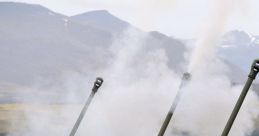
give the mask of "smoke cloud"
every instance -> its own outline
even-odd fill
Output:
[[[114,58],[109,68],[102,73],[103,77],[108,80],[105,82],[99,97],[92,106],[97,109],[90,111],[87,118],[94,119],[86,121],[81,125],[86,129],[80,129],[79,134],[82,135],[86,135],[103,136],[104,134],[110,136],[120,135],[129,136],[138,136],[155,135],[158,131],[163,118],[174,96],[178,81],[177,77],[173,70],[169,69],[167,65],[168,58],[165,55],[165,50],[147,51],[145,45],[145,41],[148,35],[133,29],[128,29],[123,37],[117,38],[111,48],[114,53]],[[96,113],[100,113],[99,117]],[[102,132],[99,131],[101,127]]]
[[[220,135],[228,119],[236,101],[242,89],[242,85],[238,86],[233,86],[226,73],[232,69],[228,68],[217,55],[217,46],[226,24],[231,13],[234,12],[240,1],[230,0],[225,1],[219,0],[215,9],[215,13],[212,17],[210,22],[205,31],[198,40],[190,58],[190,64],[188,70],[192,75],[192,80],[184,89],[186,92],[183,97],[182,102],[179,106],[179,110],[175,118],[175,129],[179,132],[186,132],[193,136],[216,136]],[[244,136],[250,133],[253,129],[253,121],[259,113],[259,111],[252,107],[259,101],[256,95],[251,91],[246,101],[231,131],[230,135],[235,136]]]
[[[105,81],[90,106],[83,121],[76,135],[81,136],[87,135],[92,136],[117,136],[121,135],[128,136],[138,136],[157,135],[165,116],[171,105],[179,85],[180,78],[174,71],[167,66],[168,59],[163,49],[159,50],[147,51],[145,42],[149,35],[134,29],[129,29],[121,36],[115,38],[110,50],[113,55],[109,62],[111,64],[104,69],[96,71],[97,74],[87,78],[79,74],[71,73],[63,78],[64,82],[44,88],[50,90],[61,86],[62,90],[69,93],[62,95],[67,102],[84,100],[89,93],[82,96],[82,92],[77,90],[87,90],[91,88],[91,77],[102,76]],[[233,107],[236,100],[241,91],[242,85],[236,86],[232,86],[230,80],[225,76],[225,72],[229,70],[226,65],[218,59],[203,69],[204,74],[197,74],[193,75],[191,80],[183,89],[184,93],[169,127],[166,132],[166,136],[171,136],[175,135],[184,136],[188,134],[191,136],[216,136],[220,135]],[[27,128],[17,135],[24,136],[42,136],[47,135],[51,136],[62,135],[68,135],[78,116],[83,105],[79,104],[48,105],[35,103],[23,108],[22,110],[26,120],[25,125]],[[259,114],[255,107],[258,103],[258,99],[254,93],[250,92],[246,101],[231,132],[231,136],[244,136],[253,130],[253,119]],[[82,83],[89,83],[83,87]]]
[[[119,135],[130,136],[137,136],[156,135],[172,101],[175,95],[179,81],[177,74],[167,66],[168,59],[163,49],[153,50],[147,50],[147,45],[145,42],[149,36],[147,33],[140,32],[135,29],[131,28],[125,32],[124,35],[116,37],[110,49],[112,56],[109,60],[109,64],[106,68],[96,71],[90,71],[97,74],[93,74],[89,77],[71,72],[67,76],[63,76],[62,83],[58,82],[38,87],[41,90],[60,90],[62,101],[68,102],[81,103],[86,99],[89,93],[83,93],[83,90],[88,90],[93,86],[89,82],[94,81],[93,77],[100,76],[104,78],[104,83],[91,104],[84,120],[79,128],[77,135],[108,136],[115,136]],[[23,109],[23,113],[26,119],[25,124],[27,129],[17,135],[36,136],[68,135],[83,105],[75,104],[49,104],[41,104],[41,102],[37,102]],[[51,102],[52,97],[47,98],[42,98]],[[87,85],[82,85],[83,82],[88,83]]]
[[[21,130],[19,134],[10,134],[10,136],[47,136],[68,135],[83,105],[79,104],[84,101],[90,92],[84,92],[92,87],[91,81],[94,81],[94,77],[99,76],[104,77],[104,84],[99,90],[89,108],[77,134],[79,136],[151,136],[157,134],[170,107],[177,91],[180,82],[180,78],[173,70],[168,67],[168,57],[163,49],[153,50],[148,50],[145,43],[149,35],[138,31],[130,27],[123,35],[115,37],[112,45],[109,50],[112,56],[108,61],[109,65],[105,68],[91,71],[85,70],[84,73],[69,73],[62,78],[62,82],[55,82],[51,84],[40,85],[32,88],[42,90],[60,90],[56,97],[43,98],[47,100],[54,99],[61,99],[66,102],[74,104],[43,104],[39,102],[28,106],[23,107],[21,111],[25,117],[24,130]],[[214,16],[212,22],[198,41],[190,59],[190,65],[188,70],[192,75],[191,81],[183,88],[184,93],[165,136],[186,136],[187,133],[191,136],[219,136],[221,133],[240,92],[242,88],[242,85],[233,86],[225,73],[232,69],[226,66],[216,54],[216,46],[224,27],[228,17],[235,8],[235,0],[221,0]],[[258,103],[258,99],[254,93],[250,92],[234,126],[231,132],[230,136],[244,136],[253,130],[253,119],[258,116],[259,110],[254,106]],[[31,96],[32,98],[37,99],[37,96]],[[12,126],[16,126],[15,122],[13,122]],[[95,73],[87,75],[86,73]]]
[[[193,74],[191,81],[186,85],[183,89],[184,94],[179,105],[174,119],[172,123],[173,125],[171,131],[181,134],[182,132],[186,132],[190,134],[190,136],[219,136],[223,130],[226,123],[231,113],[237,99],[241,92],[243,85],[239,85],[233,86],[227,76],[226,78],[225,68],[221,62],[214,62],[214,64],[207,67],[203,74]],[[230,136],[244,136],[251,133],[253,130],[253,121],[257,116],[259,112],[255,107],[258,103],[258,98],[254,92],[250,91],[248,96],[237,118],[231,131]]]
[[[218,0],[220,1],[216,1],[215,9],[214,9],[212,13],[213,13],[210,17],[211,22],[205,23],[204,26],[205,26],[202,30],[203,30],[199,37],[197,43],[196,41],[196,46],[192,54],[189,69],[188,71],[191,72],[196,70],[200,68],[201,67],[206,67],[206,64],[213,60],[215,58],[217,45],[223,32],[228,20],[229,16],[233,13],[243,0]]]

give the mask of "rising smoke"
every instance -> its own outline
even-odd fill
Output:
[[[109,61],[109,66],[103,69],[96,71],[89,71],[96,73],[94,76],[102,76],[105,80],[89,109],[77,133],[78,136],[151,136],[157,134],[165,116],[170,107],[176,93],[180,80],[179,76],[171,69],[167,65],[168,59],[163,49],[152,51],[146,50],[146,46],[145,42],[149,35],[130,28],[121,36],[115,38],[110,50],[112,57]],[[232,86],[230,79],[229,80],[225,73],[231,70],[216,56],[216,48],[217,42],[223,30],[228,17],[235,8],[234,0],[221,0],[219,6],[216,10],[218,13],[213,17],[212,21],[207,30],[198,41],[195,49],[191,56],[188,71],[193,74],[191,82],[184,87],[184,94],[176,111],[175,118],[171,121],[171,125],[167,131],[167,136],[171,136],[175,135],[184,136],[183,132],[192,136],[219,136],[222,131],[237,98],[242,88],[242,85]],[[26,129],[18,136],[49,136],[68,135],[79,113],[81,107],[76,104],[61,106],[54,105],[50,109],[40,105],[34,105],[34,110],[23,110],[26,121]],[[254,93],[250,92],[249,96],[242,109],[230,135],[235,136],[244,136],[253,130],[253,119],[257,116],[259,112],[254,106],[258,103],[258,99]],[[91,89],[90,78],[71,73],[68,77],[63,79],[65,83],[57,84],[62,86],[63,93],[70,92],[64,95],[64,99],[68,101],[88,96],[84,96],[74,90],[84,90]],[[51,85],[51,86],[43,88],[47,90],[57,89],[57,85]],[[90,83],[83,87],[83,83]],[[81,85],[80,89],[76,87]]]
[[[231,14],[235,11],[237,7],[242,0],[219,0],[217,1],[213,11],[212,14],[208,20],[210,20],[210,21],[207,25],[207,23],[204,24],[204,28],[200,29],[204,31],[202,31],[196,43],[196,47],[193,52],[191,57],[190,64],[188,71],[191,72],[200,69],[200,67],[206,67],[206,63],[207,64],[215,58],[216,58],[217,45],[219,41],[221,36],[225,29],[225,27]]]
[[[133,29],[128,29],[123,37],[117,38],[111,48],[114,53],[114,58],[110,67],[105,70],[102,75],[107,81],[102,88],[101,97],[96,99],[95,111],[89,112],[88,117],[94,119],[91,121],[85,121],[81,128],[86,128],[79,130],[80,135],[86,135],[101,136],[105,135],[110,136],[117,136],[121,135],[128,136],[139,136],[154,135],[157,133],[162,121],[161,119],[165,114],[175,93],[178,81],[176,75],[172,70],[168,68],[167,63],[168,60],[164,50],[147,51],[144,43],[148,35]],[[96,113],[100,113],[100,115],[96,117]],[[99,132],[101,128],[102,132]]]
[[[179,109],[180,111],[176,117],[175,124],[177,130],[186,131],[192,136],[219,136],[223,130],[229,116],[240,93],[242,86],[232,86],[231,80],[226,77],[226,73],[232,69],[228,68],[217,55],[217,46],[221,36],[224,31],[224,28],[227,23],[229,17],[241,1],[233,0],[219,0],[215,8],[214,15],[210,18],[211,21],[205,31],[198,40],[190,59],[190,64],[188,70],[193,76],[192,81],[185,88],[186,92]],[[259,111],[252,107],[258,103],[258,99],[254,93],[250,92],[249,96],[230,134],[232,136],[244,136],[252,132],[254,118],[258,115]]]
[[[90,107],[78,131],[77,135],[86,136],[84,135],[95,136],[116,136],[120,135],[129,136],[138,136],[155,135],[158,131],[165,115],[174,97],[177,87],[179,81],[178,77],[173,70],[168,67],[168,59],[163,49],[148,51],[145,42],[150,35],[131,28],[122,35],[114,39],[113,45],[109,48],[112,57],[109,61],[110,65],[101,70],[95,71],[96,75],[92,76],[102,76],[104,79],[104,83],[97,94]],[[27,130],[17,135],[36,136],[45,136],[68,135],[80,111],[80,106],[75,104],[59,106],[55,105],[50,108],[45,107],[40,104],[33,105],[35,111],[31,111],[30,107],[23,110],[26,120]],[[68,92],[67,94],[60,94],[67,102],[76,101],[76,99],[87,98],[87,95],[82,96],[82,91],[77,90],[88,90],[92,87],[90,85],[82,86],[81,82],[91,82],[90,78],[87,78],[71,72],[69,76],[65,76],[62,83],[55,83],[50,86],[44,86],[44,90],[62,89],[61,93]],[[77,85],[82,87],[77,89]],[[50,97],[45,100],[51,99]]]

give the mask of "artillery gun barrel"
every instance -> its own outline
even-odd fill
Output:
[[[182,93],[182,86],[183,88],[190,79],[191,78],[191,74],[189,73],[184,73],[182,78],[181,83],[179,87],[179,90],[176,95],[172,105],[165,119],[161,128],[160,129],[158,136],[163,136],[167,128],[174,113],[180,100]]]
[[[248,75],[248,79],[241,93],[241,95],[240,95],[236,104],[228,121],[223,131],[221,136],[228,136],[228,135],[235,120],[240,109],[247,94],[251,86],[257,75],[259,71],[259,59],[255,60],[254,61],[251,68],[250,74]]]
[[[96,77],[96,80],[92,89],[92,91],[83,108],[74,126],[73,127],[73,128],[69,136],[73,136],[75,135],[78,128],[88,108],[91,102],[94,97],[95,94],[101,86],[103,82],[103,79],[98,77],[97,79]]]

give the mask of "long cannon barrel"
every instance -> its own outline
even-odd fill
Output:
[[[83,108],[73,128],[69,136],[74,136],[84,116],[91,102],[94,97],[95,94],[101,86],[103,82],[103,79],[99,77],[96,80],[92,89],[92,91]]]
[[[239,111],[246,96],[253,82],[253,81],[256,77],[259,71],[259,59],[258,59],[254,61],[251,68],[250,74],[248,75],[248,79],[242,91],[236,104],[228,121],[223,131],[221,136],[228,136],[228,135],[235,120]]]
[[[168,126],[173,115],[180,100],[182,94],[182,90],[181,92],[183,85],[184,87],[189,80],[190,80],[191,74],[189,73],[184,73],[182,79],[180,86],[179,85],[179,90],[176,95],[172,105],[165,119],[161,128],[160,129],[158,136],[164,136],[164,134]]]

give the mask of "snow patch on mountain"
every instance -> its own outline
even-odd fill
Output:
[[[257,58],[259,58],[259,44],[258,46],[259,37],[251,34],[244,31],[236,30],[232,30],[234,31],[227,32],[222,38],[222,40],[219,46],[219,54],[227,60],[235,65],[239,67],[246,72],[247,72],[250,70],[250,66],[253,60]]]

